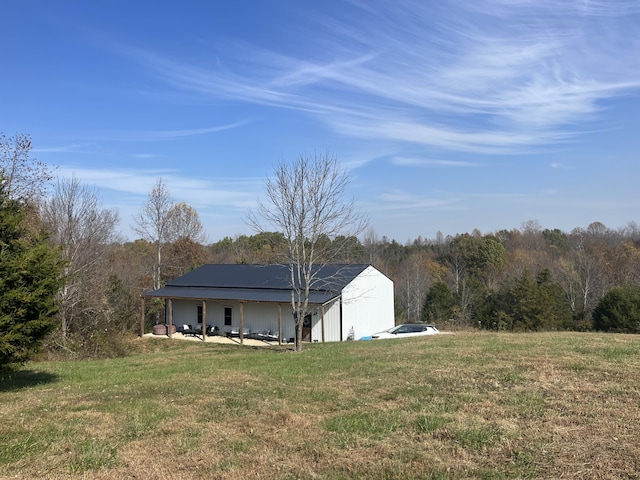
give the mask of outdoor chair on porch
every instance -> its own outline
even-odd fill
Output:
[[[228,332],[228,336],[233,337],[239,337],[240,335],[240,328],[238,327],[233,327],[229,333]],[[243,337],[245,338],[249,338],[251,334],[251,332],[250,328],[244,328],[243,331]]]
[[[278,335],[275,334],[271,332],[272,331],[267,329],[257,332],[254,337],[258,340],[269,342],[276,342],[279,340]]]
[[[178,327],[178,332],[179,332],[186,336],[189,335],[196,335],[197,333],[192,327],[192,325],[184,324],[180,327]]]

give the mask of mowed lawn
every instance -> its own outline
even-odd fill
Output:
[[[193,478],[342,479],[498,478],[640,478],[640,336],[584,333],[513,334],[470,332],[402,340],[366,341],[308,345],[305,352],[140,338],[133,346],[141,352],[126,358],[99,361],[31,363],[9,379],[5,373],[0,390],[0,478],[181,479]]]

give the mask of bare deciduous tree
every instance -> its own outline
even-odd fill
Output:
[[[204,242],[206,237],[197,211],[185,202],[174,203],[164,180],[160,177],[149,194],[147,202],[134,218],[133,231],[154,245],[155,255],[152,271],[153,288],[158,289],[162,287],[162,274],[166,275],[163,254],[164,247],[168,244],[174,244],[179,241],[196,244]]]
[[[415,323],[420,321],[425,297],[432,280],[428,267],[428,255],[423,251],[419,251],[412,254],[403,265],[398,275],[399,277],[397,296],[403,300],[404,313],[408,322]]]
[[[78,317],[81,309],[95,308],[96,302],[102,301],[102,296],[90,293],[102,274],[104,269],[101,263],[105,256],[108,244],[114,240],[116,225],[118,221],[118,212],[103,207],[99,196],[95,189],[83,185],[75,178],[58,180],[52,196],[41,204],[41,213],[43,224],[50,234],[50,238],[60,249],[65,265],[63,271],[64,285],[59,294],[60,300],[61,333],[63,341],[67,339],[74,322]]]
[[[155,248],[155,257],[152,272],[153,288],[157,289],[161,288],[162,254],[163,244],[169,241],[170,225],[170,213],[173,207],[173,202],[171,198],[170,193],[164,181],[161,177],[156,183],[149,194],[147,202],[143,206],[141,210],[134,218],[133,231],[139,235],[144,239],[154,244]]]
[[[6,193],[10,198],[30,202],[41,198],[44,194],[46,184],[53,179],[51,169],[43,163],[31,157],[32,142],[30,136],[21,133],[8,138],[0,131],[0,170],[4,178]]]
[[[324,247],[327,238],[332,240],[339,236],[346,238],[357,236],[363,232],[367,225],[367,218],[357,210],[354,200],[344,199],[349,181],[349,175],[339,167],[336,156],[326,155],[300,156],[291,165],[283,162],[277,165],[274,177],[266,180],[266,203],[259,202],[257,210],[249,213],[248,222],[257,232],[277,231],[283,233],[288,245],[287,259],[290,270],[291,302],[296,321],[296,351],[302,351],[302,332],[304,319],[308,312],[308,302],[310,290],[318,280],[318,268],[329,263],[341,250],[334,245],[329,249]]]

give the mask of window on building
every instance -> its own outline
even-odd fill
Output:
[[[203,320],[203,307],[202,305],[198,305],[197,308],[197,323],[202,324]]]
[[[230,326],[232,325],[233,315],[232,307],[224,307],[224,325],[226,326]]]

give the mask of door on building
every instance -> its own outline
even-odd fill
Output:
[[[312,328],[312,318],[311,314],[306,314],[303,322],[302,335],[302,341],[309,342],[313,341],[312,340],[312,334],[311,336]]]

